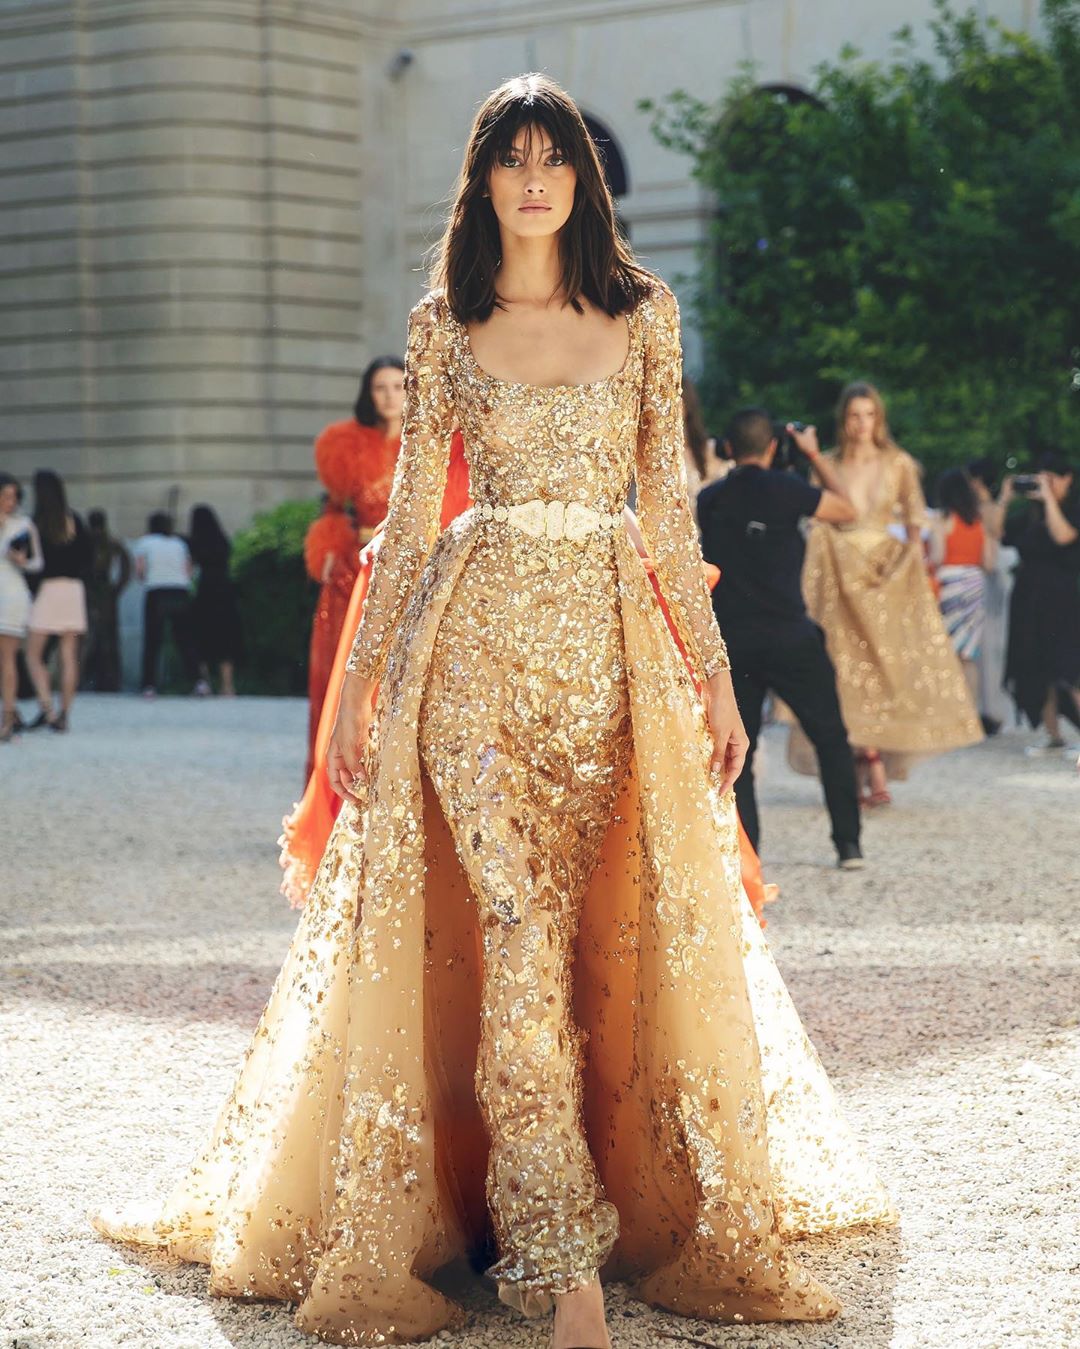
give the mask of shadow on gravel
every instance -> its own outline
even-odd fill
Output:
[[[794,1246],[798,1258],[842,1300],[844,1311],[835,1322],[731,1326],[684,1318],[652,1308],[636,1299],[624,1283],[606,1285],[608,1317],[615,1349],[677,1349],[681,1345],[720,1349],[855,1349],[892,1343],[895,1288],[904,1253],[901,1228],[860,1230],[805,1240]],[[234,1349],[309,1349],[318,1342],[293,1327],[291,1308],[283,1303],[219,1298],[209,1294],[207,1269],[185,1264],[161,1252],[118,1247],[125,1265],[140,1269],[163,1294],[203,1303],[214,1317],[221,1334]],[[445,1332],[424,1344],[482,1349],[546,1349],[551,1318],[525,1319],[498,1301],[492,1284],[458,1265],[437,1274],[433,1282],[467,1311],[467,1324],[455,1334]]]
[[[786,972],[788,985],[810,1035],[830,1070],[848,1076],[866,1066],[887,1069],[956,1050],[986,1047],[1032,1027],[1044,1028],[1049,1037],[1073,1015],[1080,998],[1080,970],[1040,961],[1020,968],[948,965],[923,970],[879,965]],[[176,965],[130,962],[56,962],[0,966],[8,998],[78,1004],[90,1010],[135,1015],[173,1025],[194,1022],[220,1022],[254,1028],[278,971],[278,966],[219,963]]]
[[[804,973],[786,970],[786,982],[810,1036],[829,1069],[848,1077],[861,1066],[878,1069],[904,1066],[925,1057],[989,1047],[1022,1031],[1041,1028],[1051,1040],[1073,1017],[1080,998],[1080,968],[1041,962],[1019,967],[938,965],[926,970],[875,965]]]
[[[218,1022],[255,1026],[271,991],[279,967],[221,963],[165,966],[159,964],[54,962],[46,964],[0,966],[0,975],[8,998],[78,1004],[89,1010],[140,1016],[169,1023]]]

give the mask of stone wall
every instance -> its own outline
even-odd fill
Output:
[[[48,4],[36,0],[7,6],[0,17],[0,275],[3,287],[0,365],[3,404],[2,463],[22,476],[43,465],[62,472],[77,507],[110,507],[120,533],[136,533],[149,510],[169,506],[183,517],[195,501],[209,500],[235,528],[266,504],[316,490],[310,459],[313,429],[352,403],[361,356],[362,246],[355,205],[361,173],[361,18],[347,5],[232,0],[224,4],[138,0]]]
[[[682,87],[705,99],[718,97],[741,60],[756,61],[762,81],[806,86],[816,64],[850,42],[882,58],[897,27],[911,21],[926,48],[933,0],[613,0],[173,0],[0,0],[0,464],[25,476],[41,465],[66,475],[75,505],[108,507],[121,533],[137,533],[149,509],[169,507],[182,516],[199,499],[217,505],[230,529],[282,498],[315,494],[310,441],[324,422],[347,414],[362,365],[376,353],[402,350],[407,311],[425,288],[424,251],[438,235],[475,105],[496,83],[523,70],[545,69],[618,139],[630,180],[620,211],[644,260],[677,285],[692,272],[708,204],[688,176],[686,160],[657,144],[637,101]],[[1037,23],[1037,0],[976,0],[978,8],[1028,31]],[[688,365],[694,369],[700,354],[689,330]]]

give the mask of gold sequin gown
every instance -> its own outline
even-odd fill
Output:
[[[742,1322],[831,1318],[839,1305],[785,1250],[789,1235],[894,1219],[890,1202],[847,1129],[740,887],[734,798],[719,798],[707,772],[711,746],[699,701],[633,546],[614,522],[636,473],[640,522],[697,671],[710,673],[726,661],[702,572],[682,469],[681,358],[675,298],[659,283],[629,318],[630,353],[620,373],[592,384],[546,388],[510,384],[485,375],[443,299],[430,295],[410,316],[405,434],[384,538],[350,665],[381,678],[366,805],[341,810],[295,937],[233,1091],[203,1151],[163,1205],[148,1213],[97,1217],[98,1228],[123,1240],[151,1242],[210,1265],[214,1292],[291,1300],[300,1327],[336,1344],[379,1344],[424,1338],[460,1321],[461,1311],[428,1281],[446,1262],[494,1244],[493,1276],[505,1301],[533,1314],[603,1270],[632,1281],[646,1301],[695,1316]],[[531,500],[583,502],[608,516],[609,526],[578,539],[528,536],[493,512]],[[476,504],[436,537],[451,428],[461,423]]]
[[[928,580],[921,549],[898,539],[889,528],[898,525],[922,528],[927,513],[915,460],[896,447],[881,450],[884,461],[880,487],[868,509],[852,524],[839,526],[815,522],[810,531],[802,581],[809,614],[822,628],[836,672],[842,712],[852,745],[881,750],[891,776],[904,776],[906,760],[975,744],[984,737],[964,674]],[[792,758],[795,765],[816,773],[814,754],[799,751]],[[843,480],[844,462],[833,453],[834,467]]]

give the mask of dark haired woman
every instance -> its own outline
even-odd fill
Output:
[[[1005,682],[1019,710],[1034,728],[1042,721],[1047,733],[1047,749],[1057,750],[1065,746],[1059,727],[1062,712],[1080,726],[1080,503],[1073,494],[1074,469],[1059,453],[1046,453],[1038,460],[1038,487],[1030,496],[1030,504],[1009,517],[1005,530],[1005,543],[1017,548],[1020,559],[1011,600]],[[1014,485],[1011,477],[1003,485],[1002,500],[1006,509],[1014,498]]]
[[[212,690],[211,680],[213,667],[218,668],[221,694],[228,697],[235,696],[235,666],[242,654],[242,622],[235,589],[229,570],[231,543],[216,514],[210,506],[203,504],[192,508],[187,543],[192,562],[197,571],[196,589],[189,611],[189,639],[198,670],[195,693],[206,697]]]
[[[808,612],[823,631],[835,669],[843,717],[866,790],[865,803],[877,807],[889,804],[888,776],[904,777],[910,759],[977,743],[983,735],[961,666],[946,633],[926,572],[921,535],[926,512],[917,463],[891,437],[880,392],[872,385],[859,380],[843,389],[837,409],[837,449],[829,455],[859,514],[849,525],[815,524],[810,532],[803,577]]]
[[[363,374],[352,418],[328,425],[315,440],[315,467],[327,493],[322,515],[311,525],[305,540],[305,563],[310,577],[321,586],[313,618],[309,655],[309,739],[306,777],[315,769],[315,744],[334,659],[359,568],[358,553],[373,537],[375,527],[385,518],[400,443],[404,392],[404,365],[399,356],[381,356],[371,362]]]
[[[91,560],[87,583],[87,596],[89,631],[83,654],[82,686],[97,692],[119,692],[121,685],[121,667],[118,606],[119,596],[130,581],[133,570],[131,559],[124,545],[110,533],[105,510],[93,509],[88,514]]]
[[[300,1327],[342,1345],[423,1339],[462,1318],[432,1279],[454,1257],[496,1249],[491,1273],[505,1302],[530,1314],[554,1311],[554,1349],[609,1349],[599,1270],[630,1278],[646,1301],[717,1321],[824,1320],[838,1311],[835,1298],[792,1258],[785,1235],[892,1218],[889,1201],[854,1145],[740,888],[732,784],[746,752],[723,645],[714,621],[685,490],[678,309],[669,289],[638,266],[618,235],[597,155],[575,104],[545,76],[512,79],[486,100],[475,120],[432,291],[410,315],[403,447],[384,535],[341,696],[330,777],[347,798],[244,1069],[207,1148],[149,1227],[98,1220],[104,1230],[210,1262],[215,1291],[293,1300]],[[641,529],[708,702],[708,719],[623,524],[622,507],[635,474]],[[436,539],[454,422],[463,430],[476,503]]]
[[[715,438],[708,435],[700,399],[696,386],[690,378],[684,375],[682,381],[682,393],[684,420],[685,465],[691,508],[695,509],[697,496],[703,488],[724,475],[730,470],[731,464],[717,455]]]
[[[303,796],[283,820],[279,860],[284,873],[281,889],[293,907],[300,908],[306,903],[334,823],[342,804],[342,798],[330,783],[327,755],[336,722],[338,703],[354,636],[360,622],[375,558],[381,539],[382,521],[358,556],[359,570],[354,583],[330,670],[315,736],[313,760]],[[456,431],[452,437],[449,462],[439,527],[444,529],[469,506],[469,475],[461,434]]]
[[[983,637],[978,658],[979,691],[978,706],[984,731],[989,735],[998,734],[1008,715],[1008,696],[1004,686],[1004,673],[1007,644],[1009,600],[1017,558],[1016,550],[1003,544],[1004,508],[1000,500],[1000,472],[989,455],[970,461],[967,465],[967,472],[977,499],[984,530],[994,546],[993,566],[985,575],[985,588]]]
[[[0,694],[2,698],[2,719],[0,723],[0,743],[9,742],[21,725],[17,709],[18,675],[17,659],[19,649],[27,633],[31,608],[31,596],[26,577],[40,572],[44,562],[36,525],[20,511],[20,489],[16,478],[0,472]]]
[[[53,471],[41,470],[34,475],[35,508],[34,519],[43,550],[42,580],[30,612],[26,660],[40,708],[37,719],[28,726],[31,730],[46,726],[56,731],[67,731],[69,714],[78,686],[79,664],[79,639],[88,631],[85,580],[91,564],[92,547],[88,531],[81,518],[69,509],[62,479]],[[59,713],[55,712],[50,676],[43,656],[50,636],[58,638],[61,682],[61,705]]]
[[[979,672],[977,662],[981,651],[986,617],[986,576],[995,563],[996,541],[985,527],[977,496],[970,478],[963,469],[954,468],[943,472],[938,483],[939,512],[931,522],[930,558],[938,583],[938,601],[945,627],[963,667],[973,702],[978,703]]]

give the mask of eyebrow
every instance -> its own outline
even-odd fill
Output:
[[[509,146],[509,152],[525,158],[525,147],[516,145]],[[557,151],[558,147],[552,143],[541,145],[540,154],[545,154]]]

